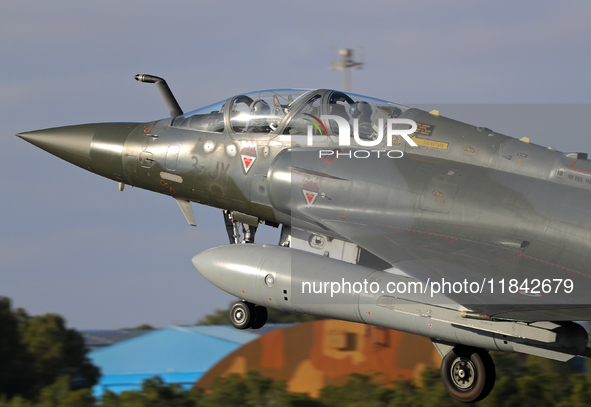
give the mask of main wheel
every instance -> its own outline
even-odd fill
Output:
[[[232,307],[230,311],[230,320],[233,326],[237,329],[246,329],[250,327],[253,317],[253,313],[251,307],[246,302],[242,301],[237,301]]]
[[[470,403],[482,400],[489,394],[494,385],[496,374],[493,360],[485,350],[477,348],[457,346],[444,357],[441,367],[441,375],[444,386],[450,395],[457,400],[466,403]]]
[[[255,317],[253,321],[251,321],[251,326],[249,326],[253,329],[259,329],[263,327],[266,323],[267,322],[268,314],[266,307],[257,305],[255,306],[254,307],[254,311]]]

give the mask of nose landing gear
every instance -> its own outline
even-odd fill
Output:
[[[230,314],[230,320],[233,326],[237,329],[258,329],[263,327],[267,320],[268,315],[266,307],[260,306],[244,301],[238,301],[231,307]]]
[[[466,403],[470,403],[479,401],[483,399],[490,393],[493,388],[496,376],[494,363],[488,352],[482,349],[462,346],[457,346],[445,356],[442,362],[441,369],[441,375],[444,386],[450,395],[457,400]]]
[[[228,210],[223,211],[224,220],[230,244],[245,243],[254,243],[257,227],[250,225],[246,223],[242,223],[234,219],[232,212]],[[240,229],[240,225],[242,225],[242,235]]]

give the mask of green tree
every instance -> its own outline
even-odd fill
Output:
[[[419,388],[410,380],[406,380],[397,382],[395,387],[391,390],[393,390],[389,405],[391,406],[404,407],[415,407],[423,405],[423,396],[420,392]]]
[[[416,391],[414,396],[417,401],[417,405],[426,406],[430,406],[435,405],[441,407],[463,406],[467,405],[457,401],[449,396],[441,380],[440,373],[440,369],[435,369],[427,367],[421,372],[421,386],[413,386]],[[399,389],[399,385],[396,385],[395,390]]]
[[[5,297],[0,297],[0,394],[10,398],[16,394],[29,395],[27,391],[27,379],[26,374],[29,360],[27,358],[25,346],[21,343],[19,331],[18,327],[19,323],[17,316],[11,310],[11,303],[9,299]]]
[[[383,386],[376,381],[374,377],[361,374],[352,374],[347,383],[343,386],[327,386],[321,390],[321,394],[320,398],[325,405],[335,407],[342,406],[353,407],[360,406],[376,407],[387,406],[392,396],[392,390]]]
[[[21,339],[30,360],[31,383],[35,393],[42,388],[54,382],[58,376],[69,375],[72,379],[70,384],[73,389],[87,388],[97,383],[100,373],[98,368],[92,365],[86,356],[87,352],[82,335],[73,329],[66,328],[64,319],[58,314],[49,314],[30,317],[21,311],[20,316],[19,331]]]
[[[232,374],[225,377],[219,377],[215,379],[207,394],[201,396],[197,403],[198,407],[228,407],[239,406],[262,407],[323,407],[325,406],[321,401],[312,399],[306,395],[295,393],[289,393],[286,389],[286,385],[284,381],[274,381],[271,379],[260,375],[257,371],[250,370],[244,378],[237,374]]]
[[[157,329],[152,326],[152,325],[144,323],[145,324],[141,324],[135,327],[123,328],[120,329],[122,330],[129,330],[127,331],[135,330],[152,330]]]
[[[30,316],[22,309],[12,310],[10,299],[0,296],[0,397],[0,402],[5,404],[6,400],[11,400],[9,405],[21,405],[24,399],[31,401],[38,397],[42,389],[54,384],[58,377],[69,376],[68,389],[76,390],[90,387],[96,383],[99,376],[99,370],[88,361],[82,335],[72,329],[66,328],[64,319],[60,315],[50,314],[39,316]]]
[[[119,396],[113,392],[109,390],[105,390],[105,391],[102,396],[100,406],[105,407],[118,407],[121,405],[119,400]]]
[[[72,390],[70,386],[70,378],[66,375],[59,378],[52,384],[42,389],[36,407],[94,407],[96,400],[92,395],[90,389]]]
[[[209,390],[211,393],[201,401],[201,406],[206,407],[219,407],[242,406],[246,404],[246,398],[247,388],[239,374],[232,374],[225,377],[219,377],[215,378]]]
[[[188,400],[186,391],[183,391],[179,384],[167,384],[158,376],[144,380],[142,387],[141,393],[146,401],[145,406],[148,407],[158,407],[162,406],[169,407],[189,407],[193,404]]]
[[[191,392],[185,391],[177,384],[166,384],[158,375],[143,381],[141,390],[137,391],[126,391],[118,395],[108,391],[103,395],[101,406],[106,407],[195,407],[196,404],[192,398]]]

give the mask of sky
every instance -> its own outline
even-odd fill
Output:
[[[590,151],[589,130],[591,43],[591,2],[534,0],[485,2],[472,0],[358,1],[138,1],[3,1],[0,16],[0,192],[0,293],[31,314],[58,313],[66,318],[68,325],[79,329],[104,329],[128,327],[146,323],[159,327],[175,324],[191,324],[217,308],[225,308],[234,298],[211,285],[192,267],[191,258],[205,249],[228,243],[220,210],[194,205],[198,227],[190,228],[172,198],[130,187],[119,193],[117,184],[64,162],[14,136],[18,132],[83,123],[121,121],[144,122],[167,117],[169,113],[155,86],[134,81],[137,72],[164,76],[185,112],[244,92],[274,88],[342,88],[342,72],[328,69],[341,48],[352,48],[364,69],[351,71],[352,92],[440,111],[443,115],[520,138],[526,136],[541,145],[552,145],[563,151]],[[261,226],[256,241],[277,243],[279,230]]]

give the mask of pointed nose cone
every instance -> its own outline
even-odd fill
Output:
[[[217,281],[220,271],[224,271],[220,264],[223,257],[218,252],[217,248],[213,248],[204,251],[193,257],[192,262],[195,268],[209,281],[217,285],[214,281]]]
[[[251,258],[248,255],[250,248],[245,245],[225,245],[206,250],[193,257],[192,262],[194,266],[204,278],[219,288],[231,294],[239,296],[244,293],[243,289],[250,293],[255,293],[254,286],[257,273],[257,266],[260,260],[257,255]]]
[[[88,124],[54,128],[16,134],[17,136],[34,145],[62,159],[85,169],[90,169],[90,156],[91,146],[94,136],[99,128],[100,124]]]

